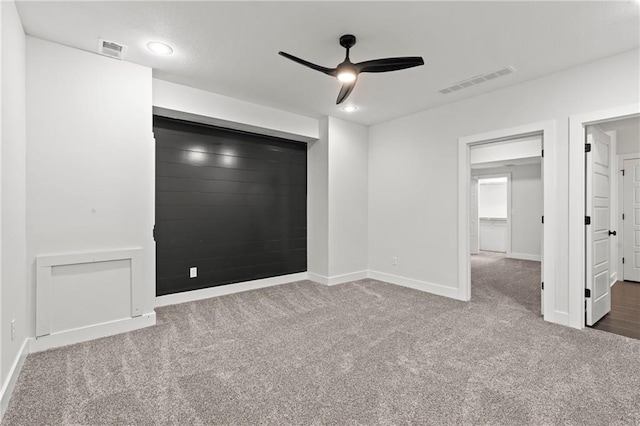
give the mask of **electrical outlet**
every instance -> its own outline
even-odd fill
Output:
[[[15,319],[12,319],[11,322],[11,340],[12,342],[15,338],[15,332],[16,328]]]
[[[197,267],[191,267],[189,273],[190,278],[196,278],[197,276]]]
[[[397,257],[393,256],[392,259],[392,266],[398,266],[398,261]]]

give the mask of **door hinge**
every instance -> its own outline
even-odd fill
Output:
[[[585,296],[586,298],[590,298],[591,296],[591,290],[589,289],[585,289]]]
[[[152,235],[155,242],[156,240],[156,228],[155,224],[154,224],[152,232]]]
[[[591,217],[589,216],[585,216],[585,225],[590,225],[591,223]]]
[[[625,258],[623,256],[622,260],[622,264],[626,263],[625,262]]]
[[[625,176],[625,169],[622,169],[621,172],[622,172],[622,176]]]
[[[544,282],[542,282],[541,285],[541,289],[544,290]]]
[[[586,143],[585,146],[585,153],[591,152],[591,145],[590,143]]]
[[[544,224],[544,216],[542,216],[541,219],[541,223]]]
[[[544,149],[542,149],[541,152],[541,157],[544,157]]]
[[[625,220],[625,215],[623,212],[622,216],[622,220]]]

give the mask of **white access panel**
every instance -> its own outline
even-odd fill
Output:
[[[142,276],[141,247],[132,249],[38,256],[36,260],[37,275],[36,284],[36,336],[39,337],[123,319],[142,316]]]
[[[127,259],[53,266],[51,272],[51,286],[52,306],[50,322],[50,332],[54,333],[131,317],[131,261]]]

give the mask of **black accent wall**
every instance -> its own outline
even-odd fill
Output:
[[[214,286],[305,271],[307,262],[306,243],[306,192],[307,184],[306,145],[302,143],[154,116],[154,131],[156,142],[156,223],[155,233],[157,257],[156,292],[157,296]],[[198,278],[189,278],[190,267],[198,267]]]

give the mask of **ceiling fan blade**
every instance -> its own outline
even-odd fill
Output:
[[[342,86],[338,95],[337,99],[336,104],[339,104],[343,102],[350,94],[353,90],[356,84],[357,80],[352,81],[354,82],[344,83]]]
[[[281,51],[280,50],[279,54],[284,57],[305,66],[328,75],[336,77],[336,68],[329,68],[318,65],[312,63]]]
[[[420,57],[398,57],[396,58],[386,58],[366,61],[355,64],[356,69],[360,72],[376,73],[393,71],[405,69],[414,67],[424,65],[424,60]]]

